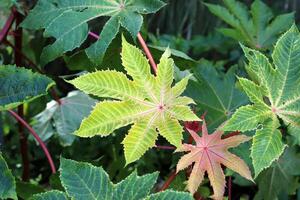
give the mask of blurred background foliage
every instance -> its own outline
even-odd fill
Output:
[[[230,26],[221,19],[211,13],[205,3],[214,4],[224,6],[224,1],[217,0],[164,0],[168,4],[157,13],[145,16],[141,33],[146,39],[156,60],[160,57],[163,49],[170,46],[177,67],[176,76],[178,81],[185,73],[194,73],[194,76],[190,82],[186,94],[194,98],[198,105],[194,109],[200,115],[206,112],[209,127],[211,131],[229,117],[237,107],[247,103],[248,99],[238,88],[235,82],[235,74],[245,76],[243,54],[239,45],[240,41],[224,35],[218,29]],[[125,161],[122,148],[120,144],[128,128],[119,129],[111,136],[103,138],[97,137],[89,139],[73,138],[70,130],[66,131],[71,138],[62,137],[61,131],[72,124],[73,129],[79,126],[78,118],[82,119],[84,114],[78,116],[67,109],[55,105],[58,110],[65,113],[69,121],[61,125],[57,116],[50,117],[46,112],[53,112],[46,105],[51,101],[51,97],[47,96],[38,99],[29,104],[25,104],[25,118],[33,124],[44,124],[51,129],[44,138],[56,162],[56,166],[59,166],[58,160],[61,155],[67,158],[90,162],[95,165],[104,167],[114,182],[118,182],[130,174],[133,170],[137,169],[140,175],[155,171],[160,171],[160,178],[157,188],[161,186],[175,167],[180,155],[168,150],[153,149],[149,151],[137,162],[124,168]],[[300,191],[299,172],[285,176],[281,169],[288,171],[285,160],[293,159],[294,163],[299,163],[299,147],[288,148],[284,156],[269,169],[259,176],[258,185],[249,182],[234,173],[233,199],[300,199]],[[121,70],[120,51],[120,33],[108,49],[101,65],[94,65],[81,50],[96,39],[90,37],[80,48],[74,50],[47,64],[43,69],[47,75],[56,81],[56,88],[61,98],[65,98],[74,88],[63,80],[72,78],[86,71],[109,68]],[[46,187],[60,188],[57,177],[51,175],[46,159],[34,140],[29,138],[30,146],[29,152],[30,158],[31,185],[17,184],[24,197],[30,191],[40,190],[38,183]],[[17,177],[20,177],[22,172],[17,125],[15,121],[5,113],[1,113],[0,146],[9,165]],[[40,68],[40,56],[42,48],[53,40],[43,38],[42,31],[33,31],[23,30],[23,53]],[[264,0],[263,2],[270,7],[275,16],[286,13],[294,12],[295,24],[300,25],[300,0]],[[36,2],[29,0],[18,1],[0,0],[0,28],[3,26],[10,13],[9,7],[15,4],[20,12],[26,15]],[[13,64],[13,48],[1,42],[0,47],[0,64]],[[184,190],[185,186],[186,174],[182,171],[176,178],[171,187],[178,190]],[[249,143],[236,148],[235,152],[251,165],[249,154]],[[207,180],[198,190],[203,197],[210,197],[212,191]],[[103,25],[107,19],[101,18],[93,21],[89,24],[91,30]],[[272,52],[273,43],[261,49],[268,54]],[[226,109],[218,112],[213,111],[221,104],[227,104]],[[292,136],[284,137],[290,144],[299,139]],[[249,9],[253,1],[249,0],[240,1]],[[232,102],[228,95],[229,90],[234,91],[235,97]],[[159,137],[158,144],[167,145],[167,141]],[[221,100],[213,94],[213,90],[220,92]],[[269,176],[275,176],[281,184],[277,184]],[[23,59],[23,65],[28,68],[31,64]],[[7,40],[13,41],[11,32]],[[38,132],[45,127],[35,127]],[[231,171],[227,171],[226,175],[232,175]],[[209,102],[204,101],[209,95]],[[293,170],[300,166],[295,164]],[[275,42],[279,34],[275,34]],[[288,189],[283,184],[289,184]],[[285,23],[292,24],[292,20]],[[280,34],[286,30],[279,30]],[[24,186],[29,188],[23,191]],[[274,195],[269,195],[271,190]]]

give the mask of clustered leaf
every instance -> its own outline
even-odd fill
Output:
[[[30,70],[20,67],[9,65],[0,65],[0,111],[12,109],[26,102],[29,102],[40,96],[47,94],[48,89],[54,85],[54,83],[51,79],[46,76],[36,73],[35,73]]]
[[[89,117],[84,119],[76,135],[83,137],[91,137],[96,135],[105,136],[109,135],[115,130],[126,125],[133,124],[128,134],[123,141],[125,156],[127,164],[135,161],[141,157],[147,150],[155,145],[155,141],[158,137],[158,133],[167,139],[172,145],[180,147],[182,138],[182,127],[178,120],[189,121],[198,121],[200,120],[190,109],[187,105],[193,103],[193,100],[187,97],[180,97],[186,87],[189,77],[184,78],[173,87],[172,86],[173,81],[174,65],[173,60],[169,58],[170,54],[169,49],[163,54],[158,65],[158,69],[157,76],[153,76],[150,71],[150,67],[147,60],[142,54],[140,50],[130,44],[123,38],[121,55],[123,66],[132,79],[130,79],[123,73],[109,70],[93,72],[79,77],[69,82],[79,89],[88,94],[92,94],[101,97],[112,98],[117,100],[106,100],[97,104]]]
[[[61,146],[68,146],[72,144],[75,138],[73,133],[78,129],[80,125],[82,120],[89,115],[93,107],[97,101],[91,98],[83,92],[77,91],[72,91],[65,97],[60,99],[60,105],[57,101],[53,100],[48,103],[45,110],[35,116],[34,116],[32,124],[34,129],[39,135],[44,142],[53,136],[58,136]]]
[[[247,105],[239,108],[225,126],[223,130],[239,130],[241,131],[256,130],[251,150],[251,154],[256,176],[265,168],[271,165],[271,163],[283,153],[285,146],[281,138],[281,133],[278,129],[280,125],[279,117],[285,125],[291,128],[299,128],[300,124],[300,112],[299,108],[300,102],[300,62],[299,58],[300,54],[300,34],[295,24],[276,43],[272,56],[273,64],[269,62],[268,58],[261,53],[252,49],[242,46],[242,47],[249,62],[247,67],[247,71],[254,81],[243,78],[239,78],[240,84],[252,103],[251,105]]]
[[[292,25],[294,18],[294,13],[283,14],[275,17],[270,8],[264,3],[260,0],[256,0],[252,3],[250,11],[248,11],[246,6],[240,2],[235,0],[224,0],[225,7],[208,3],[206,4],[210,11],[229,25],[232,28],[220,28],[219,31],[223,34],[248,45],[254,48],[263,49],[271,46],[276,40],[277,36],[288,29]]]
[[[22,24],[23,27],[34,30],[45,29],[44,34],[45,37],[53,37],[56,39],[54,43],[47,46],[43,49],[41,56],[42,65],[44,65],[65,53],[66,52],[71,51],[80,46],[87,38],[89,30],[88,22],[99,17],[107,16],[110,17],[102,29],[99,40],[86,49],[86,52],[89,58],[94,62],[98,64],[100,63],[106,50],[119,31],[121,26],[130,32],[133,38],[136,38],[137,34],[140,30],[143,20],[142,14],[147,14],[156,12],[166,4],[159,0],[130,0],[126,1],[122,0],[76,0],[39,0],[34,8],[25,19]]]
[[[229,168],[238,173],[242,176],[252,181],[251,173],[248,167],[244,161],[235,155],[229,152],[228,149],[229,148],[235,147],[242,143],[250,140],[251,138],[244,135],[238,135],[223,139],[221,137],[223,134],[222,127],[219,127],[213,134],[208,134],[208,132],[205,121],[203,121],[202,128],[202,136],[200,137],[195,131],[188,129],[189,132],[195,141],[197,145],[188,144],[184,144],[176,151],[181,152],[189,152],[180,159],[177,165],[177,172],[186,168],[194,163],[192,171],[189,178],[187,186],[189,191],[194,194],[195,192],[203,180],[206,171],[210,180],[210,184],[212,185],[214,192],[213,198],[219,200],[223,199],[223,197],[225,186],[225,176],[221,168],[221,164]]]
[[[138,176],[136,172],[134,172],[122,181],[114,185],[110,180],[108,174],[100,167],[96,167],[88,163],[78,162],[62,158],[61,159],[60,173],[61,172],[60,178],[66,193],[55,190],[33,196],[30,200],[50,200],[54,199],[63,200],[72,199],[81,200],[85,199],[106,200],[157,200],[170,199],[174,200],[178,199],[193,200],[192,196],[190,194],[183,192],[178,192],[170,190],[154,194],[150,194],[151,189],[156,182],[158,176],[157,172],[141,176]]]

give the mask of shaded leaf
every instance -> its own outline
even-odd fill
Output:
[[[7,198],[17,199],[16,188],[15,178],[13,176],[10,169],[8,167],[6,163],[6,162],[2,156],[1,151],[0,153],[0,192],[0,198],[3,199],[9,199]]]
[[[43,95],[47,94],[47,90],[55,83],[49,78],[43,75],[37,73],[33,73],[32,71],[27,69],[9,65],[1,65],[0,68],[0,111],[11,109],[16,107],[22,104],[33,100]]]
[[[37,133],[38,133],[42,140],[47,140],[54,135],[58,136],[60,143],[64,146],[71,145],[76,137],[72,134],[79,127],[81,122],[84,117],[88,116],[93,107],[96,103],[96,100],[92,99],[87,95],[81,92],[77,91],[72,91],[65,97],[60,99],[61,104],[59,104],[53,100],[47,104],[46,109],[37,115],[33,119],[33,127]]]
[[[102,16],[108,16],[110,18],[103,27],[99,37],[102,38],[86,49],[86,52],[89,58],[94,62],[98,64],[102,61],[104,55],[108,47],[119,31],[120,25],[130,32],[133,38],[135,38],[141,27],[143,19],[142,14],[147,14],[156,12],[166,4],[159,0],[152,0],[151,2],[147,0],[121,1],[114,0],[110,1],[101,1],[93,0],[89,1],[81,0],[77,1],[65,0],[39,0],[36,6],[32,9],[27,17],[22,23],[22,27],[36,30],[41,29],[45,29],[44,34],[45,37],[53,37],[56,39],[54,43],[45,47],[41,55],[42,66],[44,65],[65,53],[66,52],[71,51],[80,46],[87,38],[89,29],[88,22]]]

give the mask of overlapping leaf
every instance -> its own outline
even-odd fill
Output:
[[[299,108],[300,100],[300,62],[299,58],[300,54],[300,34],[295,25],[278,40],[272,55],[273,63],[272,65],[267,58],[259,52],[245,47],[243,49],[249,62],[247,70],[256,83],[250,80],[242,78],[239,80],[241,85],[253,104],[239,108],[225,126],[224,130],[237,130],[244,131],[257,129],[256,133],[254,137],[251,152],[256,176],[265,168],[271,165],[271,163],[281,155],[285,146],[282,141],[281,137],[281,133],[278,129],[280,125],[279,117],[287,126],[296,128],[300,126],[300,112]]]
[[[277,36],[284,31],[285,31],[292,25],[294,18],[294,13],[283,14],[276,17],[274,17],[271,9],[265,4],[260,0],[256,0],[252,3],[250,12],[248,11],[245,5],[238,1],[234,0],[224,0],[225,7],[217,5],[211,4],[206,4],[211,12],[218,17],[228,24],[232,28],[220,28],[219,31],[225,35],[244,43],[254,48],[258,48],[258,49],[270,47],[276,40]]]
[[[181,170],[186,168],[194,163],[192,171],[189,178],[187,186],[189,191],[193,194],[195,192],[203,180],[205,172],[207,172],[211,184],[213,188],[214,192],[213,199],[223,199],[223,197],[225,186],[225,176],[221,168],[221,164],[229,168],[238,173],[242,176],[252,181],[251,173],[248,167],[244,161],[235,155],[229,152],[228,148],[236,147],[241,143],[245,142],[251,139],[251,138],[244,135],[239,135],[230,137],[225,139],[220,139],[224,132],[218,128],[213,134],[208,134],[207,128],[205,122],[203,122],[202,129],[202,136],[200,137],[197,133],[192,130],[188,130],[195,141],[196,145],[187,144],[183,144],[177,151],[189,152],[180,159],[177,165],[177,172]]]
[[[299,187],[298,178],[300,174],[300,156],[298,152],[297,154],[296,148],[287,148],[282,156],[275,162],[274,162],[270,168],[260,174],[257,179],[259,190],[255,197],[256,200],[272,200],[277,198],[279,194],[283,192],[287,194],[292,194],[296,191],[294,190]]]
[[[188,76],[172,87],[174,69],[173,60],[169,58],[170,52],[166,51],[161,58],[158,67],[158,71],[156,77],[151,74],[149,65],[147,60],[137,48],[131,45],[123,38],[122,47],[122,62],[128,74],[134,80],[130,80],[125,74],[115,71],[99,71],[78,77],[70,82],[79,89],[89,94],[121,100],[122,101],[103,101],[97,104],[89,117],[84,119],[76,135],[83,137],[91,137],[96,135],[107,136],[118,128],[131,124],[133,125],[123,141],[127,164],[133,162],[138,159],[150,148],[154,146],[156,139],[158,135],[157,131],[171,143],[176,146],[180,146],[182,138],[182,128],[178,120],[189,121],[199,121],[199,119],[190,109],[187,105],[194,101],[187,97],[180,97],[188,82]]]
[[[59,104],[54,100],[48,103],[46,109],[37,115],[33,119],[33,127],[39,135],[43,141],[47,140],[54,135],[58,136],[60,143],[64,146],[71,145],[75,138],[73,134],[79,127],[82,120],[89,115],[93,107],[97,101],[91,98],[87,95],[79,91],[72,91],[65,97],[60,99],[61,104]]]
[[[47,90],[55,83],[49,78],[43,75],[37,74],[39,73],[34,73],[30,70],[9,65],[1,65],[0,68],[0,111],[14,108],[23,103],[31,101],[36,98],[41,96],[47,94]]]
[[[62,55],[64,53],[72,50],[80,46],[86,39],[89,31],[88,22],[99,17],[106,16],[110,17],[110,18],[103,27],[99,38],[102,38],[85,50],[91,60],[99,64],[101,61],[106,50],[111,42],[117,34],[121,26],[128,30],[134,39],[140,30],[143,20],[142,14],[146,14],[153,13],[159,10],[165,4],[159,0],[132,0],[128,1],[110,0],[80,0],[76,1],[70,0],[39,0],[37,4],[22,24],[23,27],[31,29],[45,29],[44,36],[47,37],[53,37],[56,39],[54,43],[45,47],[41,55],[42,66],[43,65]]]
[[[234,74],[236,70],[233,66],[226,74],[217,72],[215,68],[212,63],[203,61],[201,65],[196,68],[192,70],[195,80],[192,79],[188,85],[185,94],[194,99],[197,104],[197,109],[202,113],[207,112],[207,121],[208,129],[212,130],[216,128],[223,122],[228,119],[237,108],[248,103],[249,102],[247,96],[241,91],[237,89],[235,85],[236,79]]]
[[[2,156],[1,151],[0,154],[0,198],[2,199],[6,199],[10,198],[13,199],[17,199],[16,188],[15,178],[13,176],[4,159]]]

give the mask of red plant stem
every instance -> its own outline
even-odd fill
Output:
[[[159,145],[155,145],[154,147],[159,149],[170,150],[175,150],[176,148],[172,146],[167,146]]]
[[[233,132],[232,132],[224,136],[223,139],[225,139],[233,136],[241,134],[240,133],[240,131],[235,131]]]
[[[228,183],[228,200],[231,200],[232,198],[232,178],[233,177],[229,176]]]
[[[21,122],[18,123],[18,128],[20,144],[20,154],[21,152],[23,170],[22,175],[22,180],[25,181],[29,181],[30,175],[30,164],[28,152],[28,145],[27,138],[24,132],[24,128]],[[13,15],[14,13],[16,23],[15,24],[15,35],[14,33],[15,46],[14,53],[15,61],[16,66],[21,66],[22,64],[22,56],[19,52],[15,50],[16,49],[22,49],[22,28],[20,27],[19,26],[23,18],[23,16],[14,9],[13,10]],[[21,106],[18,106],[18,115],[22,118],[24,118],[24,112],[23,105],[19,105]]]
[[[13,48],[14,50],[15,51],[19,53],[22,58],[28,62],[35,70],[42,74],[44,73],[37,65],[26,56],[23,52],[10,42],[8,40],[4,40],[4,43]]]
[[[176,178],[177,175],[176,170],[173,170],[170,175],[168,179],[166,180],[164,184],[159,191],[163,191],[167,189],[175,178]]]
[[[148,47],[145,42],[145,41],[140,33],[138,33],[137,37],[146,55],[149,60],[151,66],[155,74],[157,74],[157,66]]]
[[[89,30],[88,34],[98,40],[99,38],[100,40],[100,36],[97,35],[97,34],[90,31]]]
[[[45,155],[47,158],[53,174],[57,173],[56,172],[56,169],[54,163],[50,154],[46,146],[39,136],[34,130],[23,118],[13,111],[9,110],[8,112],[16,119],[25,127],[29,130],[29,131],[34,137],[37,140],[45,154]]]
[[[6,37],[15,19],[15,16],[13,12],[12,11],[9,17],[5,23],[4,27],[3,28],[0,33],[0,43],[4,40],[5,40]]]

